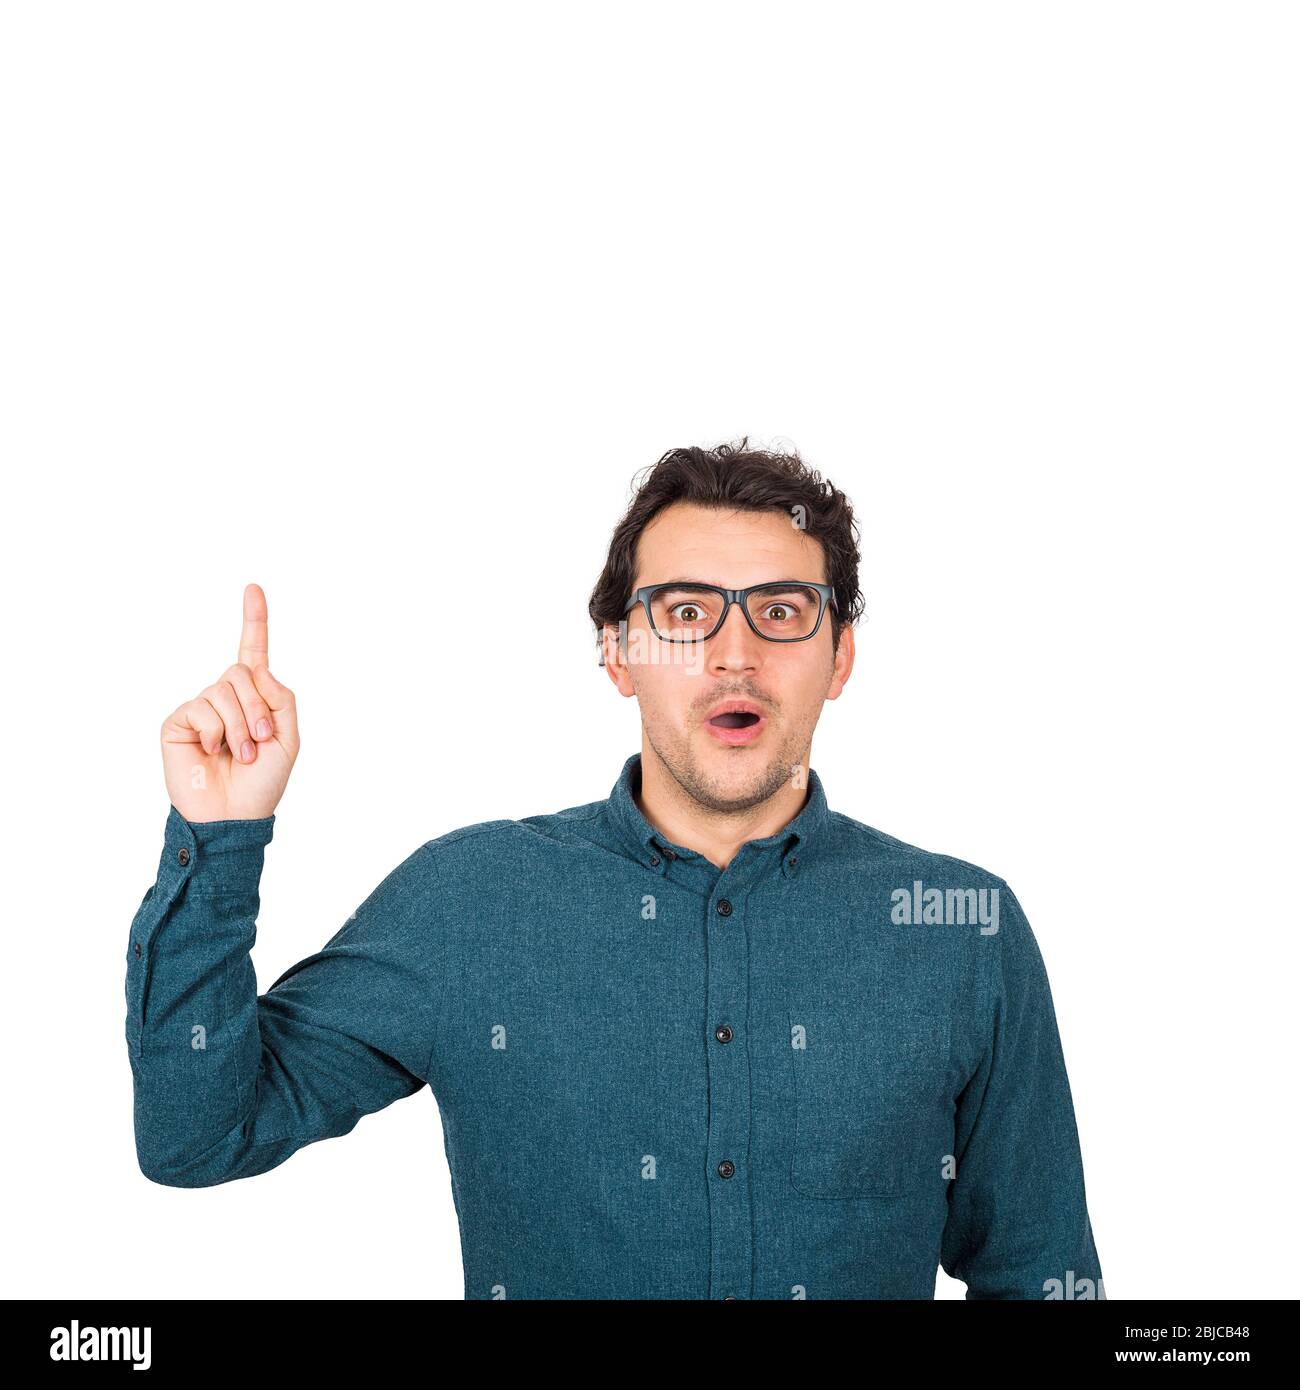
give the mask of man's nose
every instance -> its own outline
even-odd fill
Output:
[[[729,607],[722,626],[705,643],[710,671],[753,670],[762,663],[763,640],[754,633],[738,603],[733,603]]]

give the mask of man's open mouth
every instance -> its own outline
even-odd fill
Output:
[[[740,711],[721,713],[709,720],[710,724],[722,728],[745,728],[757,722],[760,716],[752,712]]]

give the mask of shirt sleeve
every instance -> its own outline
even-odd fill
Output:
[[[984,940],[994,943],[987,995],[991,1028],[988,1046],[976,1071],[957,1100],[955,1174],[948,1191],[949,1210],[941,1247],[941,1263],[946,1273],[967,1283],[967,1299],[1105,1299],[1102,1275],[1087,1208],[1080,1146],[1070,1089],[1047,974],[1030,925],[1010,888],[1001,884],[1000,932]]]
[[[135,1141],[140,1169],[149,1179],[172,1187],[204,1187],[259,1174],[275,1167],[304,1145],[351,1131],[362,1116],[418,1091],[428,1082],[434,1009],[429,924],[435,857],[422,845],[386,877],[322,949],[289,968],[260,996],[250,955],[255,940],[261,870],[276,818],[190,823],[172,806],[168,815],[158,873],[132,920],[127,952],[126,1037],[133,1080]]]

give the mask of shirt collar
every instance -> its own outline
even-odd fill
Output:
[[[627,758],[607,802],[608,814],[622,841],[639,860],[656,868],[664,859],[708,862],[700,852],[670,841],[647,820],[634,799],[641,785],[641,753],[636,753]],[[798,814],[780,830],[771,836],[745,842],[740,851],[764,857],[778,856],[789,873],[797,862],[796,847],[803,853],[814,843],[830,814],[822,781],[814,769],[809,768],[806,800]]]

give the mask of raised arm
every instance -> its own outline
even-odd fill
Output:
[[[428,1078],[436,974],[429,920],[436,870],[433,852],[422,846],[389,874],[322,948],[286,971],[260,996],[249,952],[255,942],[261,872],[278,805],[299,747],[294,695],[267,670],[267,607],[260,587],[250,584],[245,593],[240,659],[216,684],[169,716],[162,731],[165,776],[171,801],[157,875],[134,916],[127,947],[126,1038],[134,1085],[136,1153],[143,1174],[156,1182],[181,1187],[207,1186],[267,1171],[308,1143],[349,1132],[362,1117],[422,1088]]]

